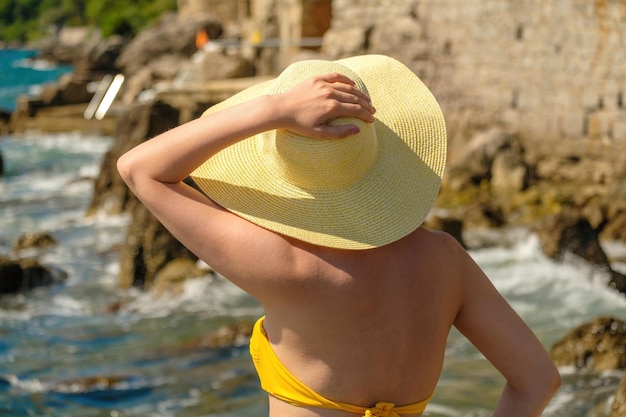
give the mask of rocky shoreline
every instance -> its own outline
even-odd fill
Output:
[[[89,86],[107,74],[125,74],[126,80],[113,110],[97,127],[101,132],[115,136],[115,143],[106,155],[94,185],[94,197],[88,215],[103,211],[113,214],[133,213],[126,242],[120,249],[120,287],[170,288],[182,279],[202,273],[194,270],[196,258],[177,242],[130,193],[117,174],[114,161],[127,149],[176,125],[196,117],[210,105],[278,70],[275,56],[263,51],[227,46],[240,42],[242,36],[213,16],[196,16],[184,19],[168,14],[157,27],[148,29],[133,39],[114,38],[104,39],[89,31],[74,31],[52,43],[42,45],[42,58],[74,65],[75,71],[55,85],[47,87],[37,99],[21,99],[16,110],[2,125],[13,133],[56,127],[70,131],[94,128],[82,118],[82,112],[93,96]],[[602,241],[626,241],[626,144],[575,138],[543,138],[511,130],[499,123],[489,122],[489,114],[480,114],[480,109],[457,104],[447,94],[441,94],[451,140],[450,160],[434,216],[427,221],[429,226],[449,231],[465,244],[463,232],[480,228],[524,227],[537,232],[546,255],[558,261],[568,254],[579,257],[605,273],[607,285],[626,295],[626,276],[616,269],[602,248]],[[592,369],[602,363],[612,369],[624,369],[626,365],[626,325],[614,318],[599,318],[574,330],[552,348],[552,354],[559,365]],[[29,278],[37,266],[17,260],[0,260],[0,275],[6,284],[0,292],[12,292],[29,288],[25,281],[45,284],[58,275],[52,272],[36,281]],[[304,56],[332,56],[340,40],[329,35],[321,52],[308,50],[292,56],[292,61]],[[626,416],[626,381],[625,377],[615,399],[611,417]],[[386,44],[383,52],[374,45],[361,52],[382,52],[406,58],[406,50]],[[202,29],[214,40],[214,46],[198,48],[195,36]],[[598,359],[603,352],[609,352],[613,359]],[[613,348],[607,349],[607,336]]]

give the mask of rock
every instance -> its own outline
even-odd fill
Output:
[[[75,378],[57,381],[50,384],[50,391],[57,400],[82,404],[88,404],[92,407],[104,408],[111,407],[121,407],[133,402],[137,402],[139,398],[144,398],[152,392],[154,388],[150,380],[139,376],[129,375],[98,375],[94,376],[83,376]]]
[[[77,77],[75,74],[71,73],[61,77],[57,83],[51,83],[44,86],[40,96],[43,106],[52,106],[69,105],[83,103],[87,103],[91,100],[93,93],[89,92],[87,88],[88,80]]]
[[[145,289],[150,289],[154,282],[157,274],[171,261],[178,258],[187,258],[196,261],[197,257],[175,239],[142,204],[135,204],[132,214],[132,218],[127,237],[122,249],[122,254],[120,262],[120,268],[119,283],[122,288],[137,287]]]
[[[223,348],[235,346],[239,346],[247,344],[252,333],[254,323],[247,321],[239,322],[222,326],[215,331],[201,339],[199,343],[200,346],[214,348]]]
[[[238,54],[233,55],[229,60],[225,58],[208,66],[198,59],[203,57],[202,51],[198,51],[196,44],[196,35],[199,29],[205,30],[210,39],[216,39],[223,33],[222,25],[214,18],[206,15],[198,16],[192,19],[179,19],[172,15],[165,15],[159,25],[155,27],[142,32],[132,40],[119,56],[116,65],[126,76],[125,85],[120,94],[124,103],[129,104],[136,101],[142,91],[153,89],[160,82],[172,83],[177,77],[181,79],[190,78],[192,82],[202,82],[214,76],[226,78],[234,76],[252,75],[254,71],[251,65]],[[191,59],[196,53],[195,58]]]
[[[153,79],[154,75],[151,66],[147,66],[140,69],[134,73],[126,77],[123,88],[120,92],[120,97],[123,104],[127,106],[132,106],[136,101],[141,93],[146,90],[149,90],[154,87]]]
[[[75,58],[84,45],[92,41],[98,42],[102,37],[99,32],[87,27],[68,27],[61,28],[56,37],[42,41],[39,47],[38,58],[64,64],[73,64]]]
[[[447,233],[454,237],[463,247],[466,247],[463,237],[462,228],[463,230],[463,221],[455,218],[452,218],[439,215],[430,215],[423,226],[429,229],[439,230]]]
[[[551,356],[557,366],[573,366],[584,369],[598,371],[622,369],[626,368],[626,322],[612,317],[601,317],[582,325],[570,331],[559,341],[553,345],[550,351]]]
[[[602,236],[609,240],[618,240],[626,243],[626,172],[622,172],[612,183],[609,188],[605,200],[606,203],[605,216],[606,225],[602,231]]]
[[[527,188],[528,182],[528,169],[523,160],[523,150],[519,147],[509,143],[510,146],[502,150],[495,155],[492,161],[491,174],[491,187],[494,192],[500,192],[508,194],[520,192]]]
[[[134,105],[121,118],[117,128],[115,144],[105,154],[101,163],[99,173],[94,183],[94,192],[88,211],[88,216],[100,211],[110,214],[119,214],[125,212],[131,212],[137,201],[119,175],[116,166],[117,159],[128,150],[138,145],[147,139],[155,136],[178,125],[179,119],[179,111],[165,104],[151,102],[146,104]]]
[[[536,230],[541,243],[543,252],[549,257],[560,262],[566,254],[573,254],[583,259],[592,265],[609,274],[608,285],[626,295],[626,276],[613,269],[607,256],[600,244],[598,230],[593,228],[589,222],[579,211],[572,209],[565,209],[558,213],[547,217],[539,224]]]
[[[620,384],[615,394],[615,398],[612,405],[610,417],[622,417],[626,416],[626,374],[625,372]]]
[[[50,285],[65,278],[66,274],[60,270],[42,266],[35,260],[21,260],[17,261],[0,258],[0,294],[10,294],[33,289],[38,287]]]
[[[14,251],[18,251],[31,248],[38,248],[38,249],[51,247],[57,245],[56,239],[50,234],[45,232],[37,233],[27,232],[18,238],[13,248]]]
[[[9,133],[9,128],[11,116],[11,113],[7,111],[0,109],[0,136],[4,135]],[[0,174],[1,176],[2,172],[0,169]]]
[[[124,48],[128,45],[128,41],[124,38],[120,36],[111,36],[110,38],[104,39],[100,39],[85,44],[75,57],[73,61],[74,71],[79,74],[96,73],[117,73],[121,71],[117,65],[117,61]]]
[[[598,237],[598,231],[592,228],[588,220],[581,215],[579,211],[572,209],[565,209],[558,213],[544,219],[537,229],[537,232],[541,243],[543,251],[548,257],[558,261],[562,260],[565,254],[570,253],[578,256],[591,264],[606,270],[610,270],[610,263],[605,253],[600,245]]]
[[[197,262],[189,257],[185,258],[177,258],[170,261],[162,268],[157,273],[153,284],[151,290],[156,296],[161,296],[167,294],[177,295],[181,294],[183,290],[182,286],[186,280],[205,276],[212,271],[198,267]]]
[[[104,39],[99,31],[92,28],[80,28],[64,27],[56,38],[44,41],[39,52],[39,57],[58,63],[71,64],[74,68],[74,72],[82,77],[90,73],[112,73],[119,72],[116,62],[122,50],[129,43],[126,39],[117,35]]]
[[[180,113],[177,109],[160,102],[151,102],[133,106],[120,120],[115,142],[102,161],[99,174],[94,183],[93,197],[87,213],[91,215],[101,211],[111,214],[129,212],[132,216],[126,241],[121,251],[119,284],[122,288],[137,287],[148,289],[154,284],[157,273],[171,261],[178,258],[189,259],[195,262],[197,258],[173,237],[136,198],[129,190],[117,172],[116,161],[122,154],[146,140],[178,125]]]
[[[626,275],[625,275],[612,269],[609,271],[610,275],[610,279],[608,285],[610,287],[617,290],[622,293],[626,295]]]
[[[210,39],[217,39],[221,34],[223,29],[220,22],[211,17],[200,16],[196,19],[179,20],[175,15],[168,14],[163,17],[157,26],[143,31],[128,44],[121,53],[116,64],[126,74],[133,74],[160,56],[167,55],[178,55],[186,57],[190,57],[197,49],[195,42],[196,34],[199,29],[205,29]]]
[[[163,80],[172,81],[177,75],[189,58],[179,54],[165,54],[157,57],[150,62],[147,66],[150,70],[154,83]]]
[[[491,181],[494,175],[494,160],[499,159],[495,172],[496,178],[495,188],[504,188],[513,187],[513,191],[519,191],[524,188],[525,184],[526,169],[523,162],[523,149],[519,140],[502,129],[495,127],[474,135],[467,145],[451,153],[449,166],[444,179],[445,187],[454,191],[460,190],[472,185],[476,186],[482,183]]]
[[[23,287],[23,271],[19,263],[0,258],[0,294],[14,293],[20,291]]]
[[[181,79],[176,81],[192,84],[201,84],[211,80],[227,79],[253,76],[255,72],[254,68],[250,62],[240,55],[236,54],[227,54],[222,51],[216,50],[217,51],[198,52],[195,59],[181,69]]]

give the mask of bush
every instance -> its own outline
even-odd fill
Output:
[[[145,27],[155,23],[164,12],[176,10],[176,0],[137,0],[133,1],[121,0],[0,0],[0,39],[4,41],[16,41],[24,43],[38,39],[55,31],[64,26],[87,26],[99,28],[105,37],[116,34],[126,36],[134,36]]]

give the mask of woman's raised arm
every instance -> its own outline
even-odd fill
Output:
[[[238,105],[226,108],[173,129],[143,143],[122,156],[118,162],[118,169],[123,178],[140,199],[144,196],[141,189],[141,180],[147,179],[167,183],[181,182],[197,167],[220,150],[238,141],[264,131],[275,129],[289,129],[306,136],[324,139],[342,138],[355,133],[356,126],[348,124],[340,126],[325,125],[330,118],[349,117],[359,118],[367,122],[373,122],[373,108],[368,97],[358,90],[350,79],[340,74],[328,74],[309,79],[284,93],[270,96],[264,95]]]
[[[194,170],[221,149],[255,134],[272,129],[290,129],[305,135],[322,139],[340,138],[355,133],[355,125],[330,126],[325,123],[335,117],[354,117],[373,123],[373,108],[368,98],[354,87],[354,83],[344,75],[328,74],[310,79],[281,94],[260,96],[254,99],[210,114],[175,128],[141,144],[120,157],[117,164],[119,173],[132,191],[166,228],[185,246],[218,271],[255,296],[261,298],[264,290],[262,283],[249,281],[251,275],[259,278],[259,271],[249,271],[259,264],[271,265],[277,278],[281,271],[289,272],[289,247],[279,237],[224,210],[204,195],[182,182]],[[240,262],[243,253],[248,262]]]

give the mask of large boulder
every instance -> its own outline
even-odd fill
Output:
[[[626,368],[626,321],[611,317],[599,317],[592,321],[581,325],[568,332],[564,337],[553,345],[550,350],[550,355],[557,366],[572,366],[576,368],[598,372],[614,370],[622,370]],[[626,415],[626,374],[625,374],[615,394],[610,417],[622,417]]]
[[[158,274],[167,264],[176,259],[188,259],[195,262],[197,258],[173,237],[137,199],[129,190],[117,172],[116,161],[123,153],[148,139],[179,125],[180,111],[162,102],[150,102],[133,106],[120,120],[115,142],[103,158],[99,174],[94,183],[94,191],[88,214],[92,214],[102,211],[110,214],[131,213],[131,221],[126,240],[123,244],[121,252],[119,284],[122,288],[137,287],[148,289],[152,286]]]
[[[572,254],[584,260],[607,274],[609,278],[608,285],[626,295],[626,276],[612,268],[611,264],[599,241],[599,230],[593,227],[587,218],[578,210],[571,208],[562,210],[558,213],[548,216],[538,223],[536,231],[540,240],[543,252],[549,257],[557,261],[563,260],[568,254]]]
[[[613,269],[609,260],[600,243],[599,236],[599,229],[593,227],[589,221],[579,209],[564,209],[557,213],[546,217],[537,225],[536,231],[540,240],[543,252],[549,257],[557,261],[563,260],[569,253],[583,259],[600,270],[607,273],[609,277],[608,285],[626,295],[626,276]]]
[[[553,345],[550,351],[551,356],[557,366],[573,366],[577,368],[598,371],[626,369],[626,322],[613,317],[601,317],[579,326],[569,332],[559,341]]]
[[[33,257],[29,257],[19,258],[28,252],[29,256],[32,256],[32,250],[37,251],[57,245],[56,239],[50,234],[45,232],[39,233],[31,233],[29,232],[22,235],[17,239],[13,247],[16,257],[15,259],[7,259],[0,257],[0,294],[11,294],[30,290],[38,287],[50,285],[65,279],[67,274],[60,269],[47,266],[41,265],[37,259]]]
[[[60,270],[43,266],[37,261],[32,259],[12,260],[0,258],[0,294],[11,294],[29,290],[43,286],[48,286],[65,278],[66,274]]]
[[[120,266],[119,285],[123,288],[137,287],[148,290],[153,284],[158,273],[169,263],[174,259],[187,258],[196,261],[197,257],[175,239],[142,204],[135,204],[132,214],[132,219],[127,236],[122,248]]]
[[[542,247],[544,253],[549,257],[560,262],[568,254],[573,254],[585,260],[591,264],[607,270],[610,269],[610,264],[608,259],[600,244],[598,236],[599,232],[591,226],[590,222],[582,215],[579,210],[570,209],[566,209],[545,218],[538,227],[537,231]]]

